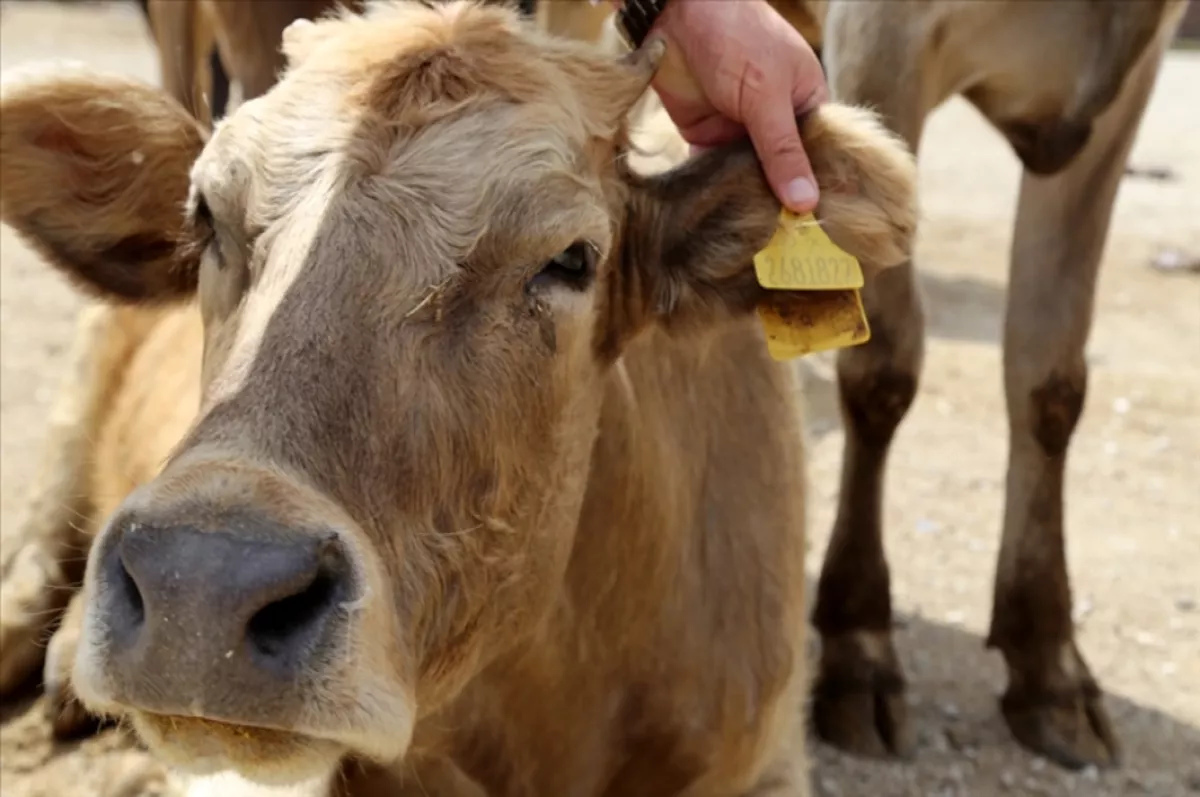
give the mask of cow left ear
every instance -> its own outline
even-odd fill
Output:
[[[184,210],[190,186],[190,169],[206,142],[207,133],[186,110],[159,88],[122,76],[110,76],[53,64],[5,81],[0,90],[0,218],[76,285],[99,298],[126,303],[151,303],[189,300],[195,294],[200,256],[197,231],[187,223]]]
[[[647,178],[626,174],[628,196],[621,251],[609,285],[606,347],[615,351],[647,324],[657,323],[674,332],[685,332],[753,311],[764,295],[753,270],[753,256],[766,246],[778,225],[781,206],[772,192],[750,142],[744,141],[705,153],[669,172]],[[800,131],[822,195],[814,215],[833,242],[858,259],[867,275],[910,259],[917,217],[915,160],[905,143],[886,130],[872,111],[828,103],[800,120]]]

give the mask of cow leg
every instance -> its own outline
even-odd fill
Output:
[[[242,102],[261,96],[273,87],[287,63],[280,46],[283,32],[295,19],[315,19],[342,5],[352,11],[361,10],[361,0],[291,0],[287,2],[264,3],[241,0],[206,0],[201,5],[198,24],[203,24],[209,32],[209,38],[217,44],[224,80],[229,83],[235,80],[240,84]]]
[[[256,783],[231,772],[222,772],[214,775],[185,777],[181,786],[178,790],[185,797],[343,797],[343,792],[337,791],[330,778],[318,778],[308,782],[289,786],[264,785]]]
[[[813,621],[822,638],[820,662],[813,689],[812,718],[818,736],[832,745],[862,756],[907,755],[911,748],[903,690],[905,681],[893,646],[889,571],[884,551],[882,522],[885,466],[893,435],[915,397],[923,355],[924,320],[912,262],[869,278],[862,293],[872,334],[868,343],[838,352],[837,371],[845,438],[837,515],[819,580]],[[915,69],[918,43],[881,35],[879,41],[861,42],[861,28],[848,18],[859,11],[856,3],[831,9],[824,43],[831,88],[838,101],[872,106],[880,111],[887,125],[917,149],[925,114],[920,99],[909,91],[920,82],[896,74]],[[870,7],[866,13],[890,12],[887,3]]]
[[[214,122],[224,117],[228,112],[231,85],[229,77],[222,62],[218,48],[214,46],[210,52],[209,59],[209,70],[211,74],[211,85],[212,91],[211,104],[211,115]]]
[[[1108,230],[1115,194],[1161,60],[1161,49],[1153,46],[1129,77],[1118,100],[1098,121],[1093,136],[1077,161],[1054,178],[1023,177],[1013,246],[1004,345],[1004,372],[1011,435],[1002,544],[996,572],[992,621],[987,646],[1001,650],[1008,668],[1008,688],[1001,701],[1003,714],[1015,738],[1027,747],[1069,768],[1117,763],[1118,748],[1095,681],[1075,644],[1071,615],[1072,600],[1065,556],[1063,494],[1068,445],[1084,404],[1087,374],[1084,350],[1091,324],[1098,267]]]
[[[757,785],[745,793],[742,797],[808,797],[811,792],[807,754],[804,748],[804,736],[800,733],[797,737],[797,749],[789,749],[776,765],[768,769]]]
[[[87,711],[76,697],[71,685],[71,673],[81,633],[86,603],[83,591],[78,591],[73,595],[63,616],[62,622],[50,641],[43,670],[43,679],[46,701],[46,715],[55,737],[61,740],[68,740],[91,734],[100,729],[101,722]]]
[[[46,638],[57,621],[74,587],[68,574],[65,560],[74,554],[67,554],[76,535],[72,529],[69,509],[62,509],[59,523],[33,512],[20,524],[22,541],[12,547],[13,555],[7,558],[0,573],[0,695],[8,696],[24,684],[44,659]],[[33,505],[40,508],[50,503],[41,501],[62,484],[45,482]]]
[[[163,90],[199,119],[205,121],[209,118],[201,113],[204,109],[195,106],[196,77],[193,73],[196,63],[193,30],[195,26],[196,0],[148,0],[145,8],[154,42],[159,55],[160,80]]]
[[[20,685],[43,663],[47,638],[80,580],[90,540],[85,532],[91,512],[88,471],[98,420],[108,396],[105,368],[112,364],[107,352],[114,340],[113,311],[103,306],[85,309],[79,318],[66,374],[49,420],[49,431],[31,494],[6,552],[11,552],[0,567],[0,695],[7,695]]]
[[[183,790],[184,797],[485,797],[483,789],[471,781],[452,763],[442,760],[426,760],[414,765],[406,764],[404,777],[387,768],[346,759],[329,777],[318,777],[304,783],[288,786],[267,786],[256,784],[230,772],[187,779]]]
[[[923,316],[911,263],[882,273],[863,293],[873,337],[868,343],[840,353],[837,369],[845,437],[838,512],[818,585],[814,622],[822,638],[821,658],[813,695],[812,714],[816,732],[825,741],[858,755],[906,754],[910,751],[904,696],[904,678],[893,646],[889,572],[883,545],[882,517],[885,464],[894,432],[909,409],[916,392],[923,353]]]
[[[67,681],[82,614],[82,599],[78,590],[96,521],[91,476],[95,442],[130,356],[158,316],[156,311],[95,304],[80,313],[66,373],[50,418],[50,430],[32,495],[17,528],[11,557],[5,560],[0,575],[0,694],[7,694],[22,683],[43,663],[51,717],[56,736],[73,737],[93,726],[72,700]],[[62,621],[48,648],[45,642],[62,614]]]

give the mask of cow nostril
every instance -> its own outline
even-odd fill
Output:
[[[109,586],[111,593],[111,607],[112,615],[109,619],[110,626],[132,641],[145,623],[145,604],[142,592],[122,556],[118,554],[110,560],[113,564],[110,571]]]
[[[144,601],[141,592],[130,573],[122,564],[117,587],[131,612],[131,617],[138,626],[144,621],[145,613]]]
[[[300,592],[272,603],[260,610],[252,617],[247,626],[247,638],[253,648],[268,658],[276,659],[305,646],[304,641],[309,632],[319,626],[322,618],[331,607],[336,597],[338,579],[332,571],[322,568],[310,584]]]

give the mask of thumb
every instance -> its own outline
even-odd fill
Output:
[[[801,141],[790,97],[786,95],[765,97],[745,118],[745,125],[772,189],[783,205],[795,213],[810,213],[817,205],[819,194],[810,162]]]

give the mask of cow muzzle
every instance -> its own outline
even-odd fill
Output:
[[[90,566],[84,637],[75,666],[76,689],[85,702],[130,716],[142,734],[180,751],[181,765],[196,771],[238,764],[238,756],[265,759],[314,758],[306,752],[325,743],[311,737],[322,704],[331,702],[329,684],[345,681],[354,616],[350,608],[359,593],[359,581],[346,538],[332,530],[290,528],[252,511],[189,513],[187,522],[163,522],[160,515],[145,518],[135,510],[121,513],[97,541]]]

